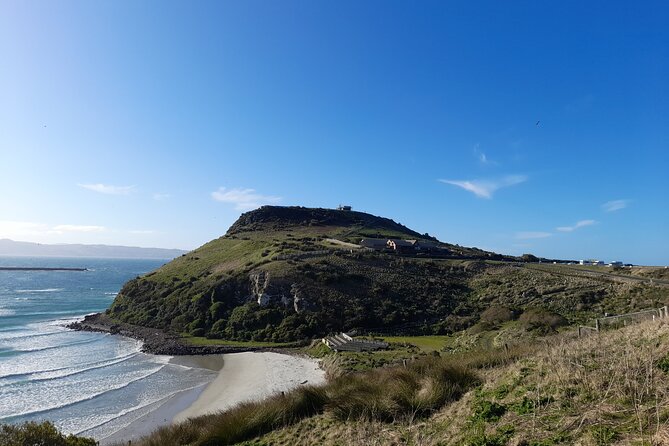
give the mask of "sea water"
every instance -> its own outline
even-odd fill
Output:
[[[0,423],[17,423],[28,421],[50,420],[64,432],[104,438],[157,407],[176,393],[201,386],[213,378],[213,371],[168,363],[170,356],[147,355],[141,352],[141,343],[125,337],[107,334],[72,331],[64,326],[88,314],[103,311],[109,306],[125,281],[159,267],[164,261],[150,260],[27,258],[0,257],[0,266],[49,267],[82,267],[88,271],[0,271]]]

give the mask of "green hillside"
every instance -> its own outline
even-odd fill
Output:
[[[546,320],[584,321],[595,314],[647,307],[661,299],[656,289],[641,283],[632,284],[610,280],[605,277],[569,276],[558,270],[526,268],[514,258],[471,248],[443,243],[438,253],[399,254],[362,249],[352,246],[364,238],[391,238],[436,241],[427,234],[420,234],[389,219],[359,212],[293,207],[266,206],[242,215],[226,234],[142,277],[129,281],[119,293],[108,312],[112,318],[133,324],[164,329],[197,337],[235,341],[287,342],[308,339],[339,331],[352,331],[394,334],[448,334],[479,324],[488,330],[500,321],[481,320],[481,314],[490,307],[500,307],[514,320],[528,310],[536,312],[538,307],[551,314],[538,317],[540,326]],[[556,324],[552,322],[541,329],[552,330]]]

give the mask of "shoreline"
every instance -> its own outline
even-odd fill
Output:
[[[271,395],[289,391],[302,385],[317,385],[325,382],[325,371],[321,369],[317,360],[301,356],[266,351],[264,352],[244,352],[215,355],[203,355],[175,357],[170,360],[172,364],[217,370],[219,374],[208,383],[192,389],[186,389],[168,398],[158,406],[107,437],[99,439],[101,445],[120,443],[125,444],[149,434],[160,427],[185,421],[189,418],[220,412],[243,402],[261,400]]]
[[[84,316],[83,320],[68,324],[67,328],[77,331],[99,332],[120,335],[142,341],[142,352],[158,355],[178,356],[209,355],[257,351],[258,352],[286,352],[289,348],[302,346],[298,343],[282,348],[276,348],[244,346],[209,345],[205,346],[185,344],[178,334],[170,333],[160,329],[139,326],[117,321],[102,313]]]

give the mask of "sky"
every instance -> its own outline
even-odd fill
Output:
[[[260,1],[0,0],[0,238],[47,243],[96,243],[191,249],[223,234],[241,213],[265,204],[331,207],[346,203],[357,210],[387,217],[447,242],[514,255],[529,253],[550,258],[618,260],[636,264],[669,265],[669,4],[662,1],[517,1]]]

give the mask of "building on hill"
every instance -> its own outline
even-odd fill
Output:
[[[339,205],[337,208],[337,210],[342,211],[350,211],[352,210],[352,206],[348,205]]]
[[[389,239],[391,240],[387,240],[387,247],[392,250],[398,253],[403,253],[416,251],[415,250],[414,244],[407,240],[393,239]]]
[[[621,267],[623,266],[623,262],[619,261],[613,261],[608,264],[609,267]]]
[[[361,240],[359,244],[365,248],[376,250],[383,250],[388,248],[388,239],[367,238]]]
[[[437,250],[441,248],[439,243],[434,241],[420,240],[404,240],[407,242],[411,243],[415,250],[418,251],[428,252]]]

